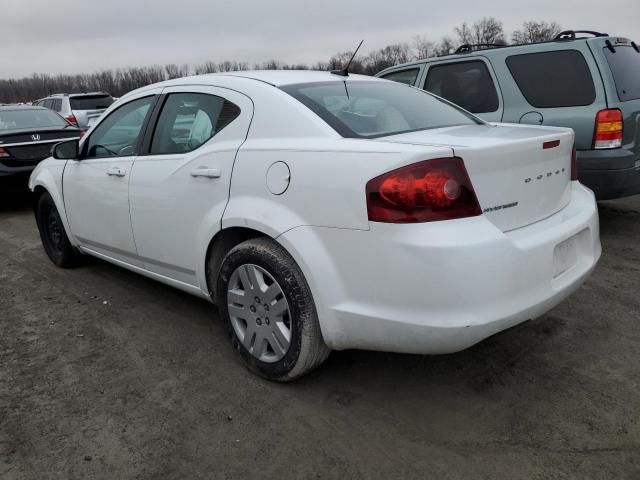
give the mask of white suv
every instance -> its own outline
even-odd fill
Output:
[[[67,94],[54,94],[34,102],[35,105],[42,106],[55,111],[65,118],[68,122],[79,127],[83,130],[87,130],[115,100],[108,93],[102,92],[93,92],[91,93]]]

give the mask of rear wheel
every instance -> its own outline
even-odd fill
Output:
[[[232,249],[224,259],[217,281],[217,294],[222,318],[228,322],[233,345],[239,351],[248,367],[256,373],[271,380],[290,381],[317,367],[328,357],[330,351],[323,341],[315,307],[311,293],[302,273],[293,259],[280,245],[270,239],[260,238],[246,241]]]
[[[44,249],[51,261],[59,267],[68,268],[77,264],[79,256],[71,244],[67,236],[59,213],[52,198],[49,193],[44,193],[39,197],[36,207],[36,218],[37,224]]]

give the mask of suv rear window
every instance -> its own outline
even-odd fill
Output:
[[[582,54],[576,50],[560,50],[511,56],[506,59],[507,65],[522,94],[530,105],[537,108],[547,108],[581,106],[591,105],[595,100],[596,94],[591,72]]]
[[[483,124],[483,121],[425,92],[410,86],[392,82],[366,81],[331,81],[283,86],[282,89],[308,107],[345,138],[373,138],[421,130],[461,125]]]
[[[615,53],[611,52],[608,48],[604,48],[604,53],[614,78],[619,98],[622,101],[640,99],[640,53],[636,52],[634,48],[630,46],[623,46],[615,45]]]
[[[430,67],[424,89],[444,98],[462,107],[472,113],[487,113],[497,111],[499,106],[498,95],[492,78],[484,62],[478,60],[440,65]]]
[[[88,110],[105,109],[111,105],[114,101],[112,97],[107,95],[96,95],[92,96],[86,95],[88,96],[74,97],[70,97],[70,105],[72,110]]]

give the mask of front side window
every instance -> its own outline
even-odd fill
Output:
[[[417,68],[409,69],[390,73],[381,77],[385,79],[390,80],[409,85],[414,85],[419,71],[418,67]]]
[[[596,94],[591,72],[582,53],[576,50],[560,50],[554,51],[526,54],[511,56],[506,59],[507,66],[521,92],[529,104],[537,108],[553,108],[591,105],[595,100]]]
[[[116,156],[126,156],[136,154],[139,141],[145,120],[151,106],[155,100],[155,96],[150,96],[131,101],[114,111],[97,126],[87,141],[85,158],[100,158]]]
[[[150,154],[169,154],[189,152],[201,146],[232,121],[239,115],[240,109],[234,104],[220,97],[208,94],[198,93],[175,93],[169,95],[164,104],[153,135]]]
[[[498,95],[492,78],[485,63],[477,60],[458,63],[430,66],[424,89],[446,99],[472,113],[486,113],[498,111],[499,105]]]
[[[373,138],[415,131],[451,126],[475,124],[483,124],[483,121],[419,89],[398,83],[373,81],[350,81],[349,80],[288,85],[280,88],[309,108],[344,137],[353,138]]]
[[[618,96],[621,101],[626,101],[640,99],[640,53],[635,50],[632,46],[622,46],[616,45],[613,52],[607,48],[604,48],[604,53],[614,78]]]

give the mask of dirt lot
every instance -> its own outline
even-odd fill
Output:
[[[58,270],[44,257],[28,201],[3,201],[0,211],[0,473],[1,479],[258,478],[508,478],[512,479],[559,478],[640,478],[640,197],[600,205],[604,255],[594,275],[578,293],[544,317],[507,331],[459,354],[438,357],[399,355],[357,351],[335,352],[319,371],[290,386],[271,384],[248,373],[238,361],[212,308],[205,302],[97,260],[75,270]]]

